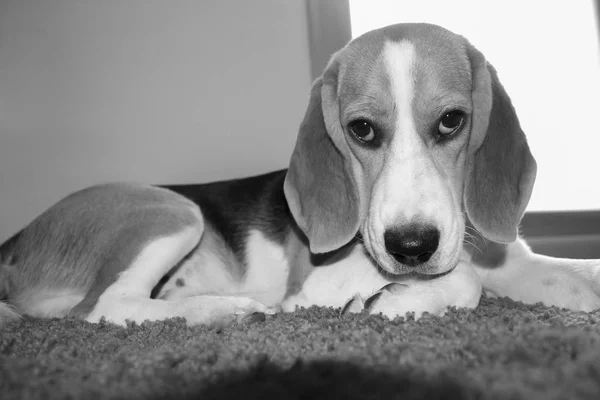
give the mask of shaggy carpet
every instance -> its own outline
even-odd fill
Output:
[[[505,299],[483,299],[478,310],[452,310],[442,318],[427,316],[417,321],[409,316],[391,321],[384,317],[361,314],[339,317],[338,310],[314,307],[234,326],[217,331],[200,327],[188,328],[181,319],[119,327],[107,323],[93,324],[71,319],[42,320],[26,318],[0,330],[0,399],[64,398],[193,399],[490,399],[600,399],[600,312],[578,313],[537,305],[531,306]]]

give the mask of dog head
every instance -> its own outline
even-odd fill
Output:
[[[284,185],[285,195],[295,220],[308,238],[312,252],[319,253],[333,251],[348,243],[359,233],[368,252],[382,269],[393,274],[409,273],[438,274],[452,269],[459,260],[464,238],[466,218],[487,239],[503,243],[515,240],[519,223],[530,197],[535,177],[536,167],[514,109],[493,68],[478,51],[463,38],[437,26],[426,24],[398,24],[367,33],[351,42],[332,57],[323,75],[314,82],[307,111],[301,126]]]

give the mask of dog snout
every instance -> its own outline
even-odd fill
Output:
[[[440,232],[436,227],[413,224],[405,227],[394,228],[386,230],[384,234],[384,241],[387,252],[399,262],[408,266],[417,266],[428,261],[438,248],[440,236]]]

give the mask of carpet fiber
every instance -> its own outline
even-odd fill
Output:
[[[459,399],[463,398],[484,399],[600,399],[600,312],[580,313],[513,302],[507,299],[483,299],[476,311],[452,310],[442,318],[427,316],[419,320],[398,318],[392,321],[382,317],[361,314],[339,317],[337,310],[315,307],[226,328],[219,332],[200,327],[189,328],[179,319],[120,328],[106,323],[91,324],[71,319],[42,320],[26,318],[0,330],[0,398],[139,398],[264,399],[268,398],[311,399]]]

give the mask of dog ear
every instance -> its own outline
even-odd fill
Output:
[[[520,221],[531,196],[536,174],[536,163],[531,153],[508,94],[499,81],[496,71],[474,47],[468,44],[468,53],[471,63],[473,85],[472,98],[474,110],[469,141],[464,202],[468,218],[474,226],[484,237],[495,242],[510,243],[516,239]]]
[[[308,108],[300,127],[295,148],[293,152],[284,185],[284,192],[293,217],[308,239],[311,253],[323,253],[335,250],[350,242],[358,231],[361,219],[360,214],[360,201],[356,178],[352,168],[351,152],[344,136],[344,132],[339,119],[339,106],[337,98],[338,67],[336,61],[332,61],[321,78],[315,80],[311,92]]]

